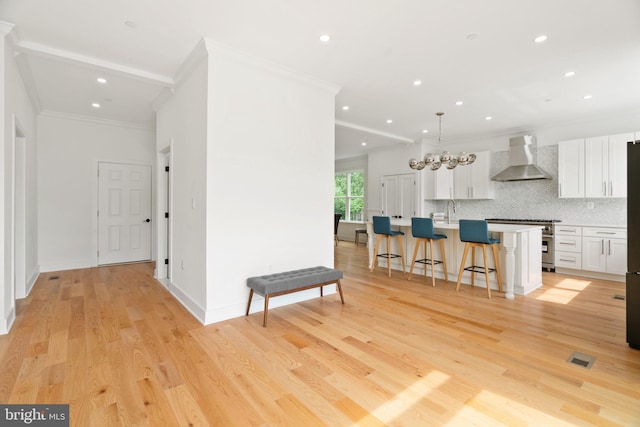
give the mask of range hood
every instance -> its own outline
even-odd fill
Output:
[[[532,135],[526,135],[524,136],[510,138],[509,142],[510,148],[510,166],[506,169],[495,175],[491,179],[495,181],[517,181],[528,180],[551,179],[550,175],[535,165],[532,150],[534,139]]]

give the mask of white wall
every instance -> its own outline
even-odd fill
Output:
[[[207,273],[207,323],[245,314],[248,293],[245,281],[248,277],[320,265],[333,267],[334,124],[334,99],[337,87],[302,76],[209,43],[209,98],[207,148],[207,241],[206,245]],[[318,289],[276,298],[271,302],[273,306],[320,296]],[[261,297],[254,300],[253,311],[262,310]]]
[[[99,161],[155,165],[155,134],[153,130],[88,121],[68,117],[40,114],[37,121],[38,143],[38,215],[39,255],[40,267],[42,272],[95,266],[97,262],[97,167]]]
[[[197,64],[193,65],[180,80],[171,97],[157,110],[157,151],[165,151],[169,144],[171,159],[171,195],[172,201],[170,215],[172,230],[169,260],[171,267],[171,276],[170,283],[166,283],[170,291],[198,318],[204,322],[206,307],[205,264],[206,214],[206,177],[207,97],[207,65],[206,52],[198,52],[205,47],[198,46],[195,53],[202,55]],[[161,179],[158,186],[164,185]]]
[[[0,239],[3,243],[0,249],[0,275],[2,279],[0,297],[0,333],[7,333],[15,316],[15,298],[22,297],[30,289],[38,275],[37,245],[36,160],[36,139],[35,110],[29,98],[17,67],[12,46],[3,37],[0,46],[0,83],[3,87],[0,91],[3,96],[0,105],[0,134],[2,138],[2,149],[0,153],[1,182],[0,187]],[[24,171],[23,196],[14,196],[14,175],[16,169]],[[14,197],[22,197],[24,208],[20,218],[14,218]],[[15,242],[16,237],[13,232],[14,223],[22,223],[22,231],[17,237],[21,242]],[[23,141],[16,142],[16,125],[25,137]],[[13,280],[22,282],[22,288],[16,293]],[[18,151],[18,159],[15,159],[15,143],[23,145]],[[13,164],[21,158],[23,165],[16,168]],[[14,262],[20,263],[22,268],[14,271]],[[20,248],[19,254],[14,251],[14,244]],[[15,275],[24,275],[19,278]]]

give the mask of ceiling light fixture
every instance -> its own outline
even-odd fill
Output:
[[[569,71],[564,74],[565,77],[571,77],[575,76],[575,72],[573,71]]]
[[[431,170],[438,170],[444,163],[448,169],[453,169],[458,165],[465,166],[473,163],[476,159],[476,155],[462,152],[457,155],[452,155],[447,151],[443,151],[438,154],[428,153],[425,155],[423,160],[411,159],[410,158],[409,165],[411,169],[421,170],[428,166],[429,166]],[[442,137],[441,126],[443,112],[436,113],[439,120],[439,129],[438,144],[440,148],[442,146],[441,135]]]
[[[420,86],[422,83],[422,81],[420,80],[415,80],[413,83],[414,86]]]
[[[349,106],[346,105],[342,107],[342,110],[346,111],[349,110]]]
[[[324,34],[322,35],[321,35],[319,39],[321,40],[319,41],[325,42],[325,43],[329,41],[330,40],[330,36],[325,34]]]
[[[535,36],[534,41],[536,43],[541,43],[547,40],[548,37],[545,35],[540,35],[536,37]]]
[[[100,104],[95,102],[90,105],[94,108],[100,108]]]
[[[106,84],[107,80],[104,78],[100,77],[96,79],[98,83],[105,84]]]
[[[454,104],[457,106],[459,106],[463,105],[463,101],[458,101]]]
[[[489,116],[485,117],[485,120],[488,121],[492,120],[492,116]]]
[[[585,100],[592,99],[593,96],[589,94],[587,95],[585,95],[584,98]]]
[[[390,124],[394,121],[391,119],[387,119],[386,123],[389,124]]]

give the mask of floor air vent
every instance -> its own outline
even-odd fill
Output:
[[[569,363],[573,364],[589,369],[591,368],[596,359],[595,357],[581,353],[577,352],[573,352],[567,361]]]
[[[613,295],[613,299],[621,300],[625,300],[625,296],[624,295],[620,295],[616,294],[617,295]]]
[[[48,280],[57,280],[61,277],[57,275],[53,275],[55,276],[49,276]]]

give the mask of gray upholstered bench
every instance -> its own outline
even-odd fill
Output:
[[[256,277],[247,278],[247,286],[251,289],[250,291],[246,314],[249,314],[252,299],[254,292],[260,295],[264,296],[264,305],[263,326],[266,327],[267,322],[269,297],[273,297],[313,288],[320,287],[320,295],[323,296],[323,286],[326,285],[336,283],[340,296],[343,305],[344,301],[340,280],[344,277],[342,271],[320,266],[302,269]]]

